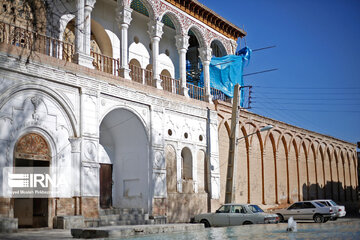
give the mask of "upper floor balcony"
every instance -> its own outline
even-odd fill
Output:
[[[236,38],[244,36],[243,32],[202,5],[194,1],[188,6],[180,1],[150,0],[115,1],[105,0],[90,1],[86,0],[64,2],[59,8],[60,1],[53,1],[47,6],[39,4],[38,8],[43,10],[34,10],[24,7],[25,15],[21,12],[20,1],[6,2],[0,11],[4,18],[0,24],[0,42],[24,48],[66,61],[71,62],[145,85],[194,99],[210,102],[215,99],[230,101],[230,99],[220,91],[210,87],[209,65],[212,56],[223,56],[227,54],[234,54],[236,49]],[[39,27],[39,21],[34,24],[34,15],[40,15],[35,19],[42,19],[43,26]],[[202,71],[203,77],[199,78]]]

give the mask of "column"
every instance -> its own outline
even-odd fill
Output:
[[[91,13],[94,7],[96,0],[86,0],[84,12],[85,17],[84,24],[84,37],[83,52],[88,55],[90,55],[91,45],[90,47],[91,35]]]
[[[179,54],[179,66],[180,78],[180,82],[181,94],[187,97],[189,97],[188,93],[188,89],[186,85],[186,54],[188,49],[189,43],[189,36],[187,35],[177,35],[176,37],[175,35],[177,49]]]
[[[85,29],[86,25],[85,16],[85,0],[77,0],[76,4],[77,10],[76,14],[75,31],[75,53],[73,57],[73,61],[78,64],[89,68],[95,68],[92,64],[93,58],[83,50],[86,42],[85,37],[86,39],[86,33]],[[93,0],[93,4],[94,3],[96,2]],[[89,14],[88,11],[87,9],[87,14]],[[89,26],[90,28],[90,23]]]
[[[212,103],[212,97],[210,91],[210,74],[209,67],[212,56],[212,49],[208,47],[201,47],[203,48],[199,48],[200,56],[201,61],[202,61],[204,76],[204,83],[205,97],[205,101],[211,103]]]
[[[71,145],[71,151],[72,169],[72,173],[71,173],[73,178],[72,180],[73,190],[74,206],[75,210],[74,213],[75,215],[79,215],[81,214],[80,209],[81,209],[80,205],[81,191],[81,138],[71,137],[70,136],[69,141]]]
[[[118,19],[117,19],[119,26],[121,34],[120,45],[120,71],[119,75],[124,78],[126,79],[130,79],[130,74],[129,76],[130,71],[128,63],[128,30],[130,23],[132,20],[131,15],[133,10],[128,6],[120,6],[119,9],[118,14]]]
[[[155,83],[155,87],[159,89],[162,89],[161,82],[163,81],[160,79],[159,70],[159,63],[158,59],[159,53],[159,42],[160,42],[163,31],[162,29],[164,24],[162,22],[158,21],[150,21],[148,24],[149,29],[148,32],[150,36],[151,40],[152,48],[152,55],[153,75],[153,80]]]

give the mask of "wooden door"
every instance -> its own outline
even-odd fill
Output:
[[[101,208],[110,208],[112,204],[112,165],[110,164],[100,164],[100,204]]]

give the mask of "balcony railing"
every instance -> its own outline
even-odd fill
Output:
[[[214,88],[210,88],[210,92],[213,98],[213,100],[221,100],[226,102],[230,102],[231,103],[232,98],[229,97],[219,90]]]
[[[146,85],[155,87],[155,82],[154,84],[152,70],[143,69],[145,77],[145,81]]]
[[[13,25],[8,23],[0,22],[0,42],[12,45],[33,51],[34,51],[53,57],[69,61],[74,52],[74,46],[70,43],[64,42],[54,38],[32,31],[19,27]]]
[[[160,75],[160,80],[161,78],[162,82],[161,84],[164,90],[168,91],[173,93],[180,94],[180,81],[164,75]]]
[[[0,22],[0,43],[4,43],[27,49],[31,51],[35,51],[43,54],[70,62],[72,61],[75,51],[74,44],[66,42],[26,29],[12,25],[8,23]],[[109,73],[115,76],[119,76],[119,69],[120,64],[119,59],[116,59],[91,51],[91,55],[94,59],[93,64],[96,69],[100,71]],[[152,71],[132,65],[128,65],[131,71],[130,74],[132,80],[140,83],[155,87],[156,86],[152,76]],[[181,94],[180,87],[180,81],[160,74],[162,81],[162,86],[164,90],[177,94]],[[201,101],[205,101],[205,92],[203,88],[187,83],[188,92],[190,97]],[[211,89],[211,93],[214,95],[214,99],[220,99],[226,101],[230,101],[230,99],[218,90]]]
[[[204,88],[199,87],[189,83],[186,84],[186,85],[189,90],[188,91],[189,96],[194,99],[201,100],[199,101],[204,101],[205,99],[205,97],[204,92],[205,94]]]
[[[96,69],[103,72],[109,73],[115,76],[119,76],[119,59],[115,59],[111,57],[104,55],[91,51],[90,55],[94,58],[93,60],[93,64]]]
[[[133,82],[134,81],[140,83],[142,83],[143,84],[145,80],[144,77],[144,71],[141,67],[131,64],[129,64],[130,72],[130,76]]]

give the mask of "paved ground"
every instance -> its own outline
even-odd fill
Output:
[[[173,233],[155,234],[144,236],[139,236],[126,239],[158,240],[175,239],[180,240],[189,239],[194,240],[199,239],[203,240],[204,239],[215,240],[219,239],[224,240],[229,239],[360,239],[360,218],[344,218],[336,221],[331,221],[321,224],[317,224],[310,221],[308,222],[298,222],[297,227],[298,231],[295,233],[286,232],[287,224],[285,223],[278,224],[252,225],[240,226],[224,228],[211,228],[203,230],[183,232],[184,233]],[[41,240],[49,239],[53,240],[64,239],[73,239],[69,230],[47,229],[20,229],[17,233],[5,234],[0,234],[0,239],[17,239],[28,240],[32,239]],[[117,236],[112,239],[119,239]]]

